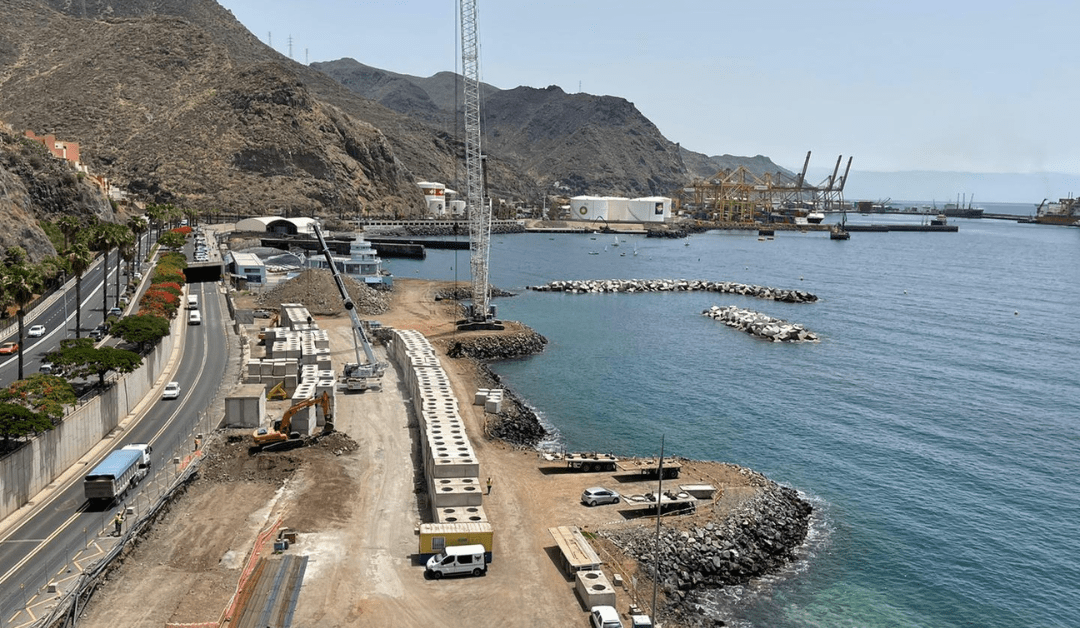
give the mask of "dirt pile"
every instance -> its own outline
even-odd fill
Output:
[[[258,297],[256,302],[262,307],[280,308],[282,303],[299,303],[305,306],[312,315],[335,316],[344,313],[345,309],[335,282],[329,270],[310,269],[304,271],[293,279],[279,284],[270,291]],[[379,315],[390,310],[390,295],[386,292],[378,291],[361,284],[347,276],[343,277],[346,288],[356,307],[358,313],[366,315]]]
[[[214,483],[249,482],[274,484],[278,485],[295,476],[299,468],[311,458],[327,455],[339,456],[357,449],[357,443],[345,433],[334,433],[321,437],[308,446],[285,452],[257,452],[252,449],[253,444],[249,431],[233,430],[226,433],[222,441],[204,450],[204,459],[199,468],[199,480]]]

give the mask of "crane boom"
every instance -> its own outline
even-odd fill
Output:
[[[342,378],[344,384],[351,389],[362,389],[372,387],[378,387],[367,382],[368,378],[379,379],[387,367],[387,363],[378,361],[362,324],[357,314],[354,303],[349,295],[342,277],[318,225],[313,225],[313,229],[323,254],[328,264],[336,285],[352,323],[354,346],[357,362],[346,364],[343,369]]]

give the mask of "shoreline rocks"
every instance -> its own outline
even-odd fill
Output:
[[[734,282],[698,280],[668,279],[640,280],[642,279],[610,280],[571,280],[553,281],[541,286],[527,286],[529,290],[542,291],[579,293],[646,292],[680,292],[703,291],[740,295],[788,303],[812,303],[818,300],[817,296],[806,291],[775,288]]]
[[[662,526],[658,547],[655,533],[651,528],[633,527],[598,531],[641,565],[644,573],[651,574],[656,564],[660,588],[666,593],[664,615],[675,618],[679,626],[713,626],[712,619],[703,616],[700,610],[701,597],[726,586],[745,585],[753,579],[776,571],[796,559],[795,551],[806,539],[813,507],[791,488],[782,486],[744,467],[740,472],[760,480],[760,492],[724,516],[717,516],[703,524],[699,521],[692,525],[680,527],[676,519]]]
[[[723,307],[714,306],[702,312],[703,315],[722,322],[726,325],[748,333],[753,336],[774,342],[819,342],[818,336],[801,325],[789,323],[781,319],[777,319],[761,313],[732,306]]]

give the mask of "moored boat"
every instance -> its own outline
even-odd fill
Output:
[[[1044,199],[1042,203],[1038,206],[1035,222],[1042,224],[1067,225],[1075,225],[1080,224],[1080,199],[1074,198],[1063,198],[1055,203],[1047,203],[1048,199]]]

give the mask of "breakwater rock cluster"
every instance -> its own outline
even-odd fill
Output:
[[[673,279],[643,280],[639,279],[617,280],[573,280],[555,281],[539,286],[529,286],[528,289],[539,291],[560,291],[574,293],[636,292],[685,291],[705,291],[729,294],[736,294],[764,299],[790,303],[810,303],[818,301],[818,297],[811,293],[799,290],[782,289],[734,282]]]
[[[478,373],[481,380],[485,382],[481,387],[503,388],[503,402],[501,411],[497,413],[485,424],[485,432],[488,437],[499,439],[511,444],[526,448],[535,448],[548,434],[535,411],[509,388],[504,387],[499,376],[485,364],[481,364]]]
[[[721,517],[697,519],[689,526],[661,528],[659,543],[651,526],[603,530],[599,532],[642,565],[642,572],[651,574],[656,565],[659,584],[665,594],[667,608],[663,614],[678,616],[680,626],[712,625],[698,607],[700,596],[725,586],[744,585],[753,579],[776,571],[796,558],[795,550],[805,541],[813,508],[795,490],[782,486],[748,469],[742,469],[740,473],[751,474],[760,480],[759,490],[755,495]]]
[[[435,293],[434,298],[436,301],[447,300],[463,300],[472,299],[473,294],[471,286],[461,286],[457,287],[441,289]],[[503,290],[489,284],[488,292],[490,297],[509,297],[516,296],[514,293]]]
[[[518,358],[541,353],[548,341],[544,336],[531,329],[527,329],[520,331],[487,335],[478,335],[449,342],[446,348],[446,355],[451,358],[458,358],[467,357],[482,361],[488,361]]]
[[[775,342],[815,342],[819,340],[818,336],[801,325],[789,323],[781,319],[777,319],[761,313],[732,306],[723,307],[715,306],[701,313],[706,316],[722,322],[726,325],[740,330],[757,337]]]
[[[389,228],[385,227],[379,227],[379,235],[414,236],[467,236],[469,231],[468,224],[463,221],[456,225],[428,225],[411,223]],[[491,234],[524,233],[526,230],[524,224],[514,221],[492,221],[491,228]]]

